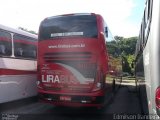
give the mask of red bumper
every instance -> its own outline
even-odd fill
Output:
[[[104,91],[100,91],[88,93],[58,93],[52,92],[41,90],[39,90],[39,94],[38,94],[41,101],[52,104],[57,106],[61,106],[78,107],[103,107],[105,99],[105,93]],[[67,97],[70,99],[61,99],[61,97]]]

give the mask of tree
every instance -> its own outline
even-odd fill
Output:
[[[116,41],[111,41],[106,43],[108,51],[108,53],[112,55],[114,57],[118,57],[120,55],[119,50],[118,43],[117,45]]]
[[[37,35],[37,33],[35,31],[31,30],[27,30],[27,29],[22,27],[18,27],[18,29],[31,33]]]
[[[116,36],[113,38],[117,41],[120,41],[124,39],[122,36]]]
[[[122,71],[125,72],[131,73],[131,68],[127,59],[127,56],[122,56]]]
[[[135,55],[134,57],[136,43],[138,39],[138,37],[134,37],[126,38],[119,36],[115,36],[115,41],[111,41],[107,42],[107,47],[109,54],[110,54],[114,57],[121,56],[123,60],[123,65],[122,67],[124,72],[132,73],[133,71],[132,64],[135,59]]]

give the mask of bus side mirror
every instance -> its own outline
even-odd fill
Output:
[[[108,36],[108,29],[109,28],[105,27],[105,34],[107,38]]]

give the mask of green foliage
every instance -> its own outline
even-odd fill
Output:
[[[113,38],[117,41],[123,40],[124,38],[120,36],[116,36]]]
[[[127,56],[122,56],[122,71],[125,72],[131,73],[131,68],[127,59]]]
[[[123,72],[133,73],[133,71],[132,64],[135,59],[134,52],[135,54],[135,48],[138,37],[122,38],[124,37],[118,36],[113,37],[115,38],[115,41],[111,41],[107,42],[107,47],[109,54],[113,56],[114,57],[121,56],[123,61],[122,62],[122,66]]]
[[[126,55],[130,55],[129,54],[133,55],[135,51],[136,43],[136,42],[138,38],[139,37],[132,37],[130,38],[124,38],[120,41],[119,41],[121,52],[122,52]]]
[[[18,28],[18,29],[31,33],[37,35],[37,33],[35,31],[26,29],[27,28],[19,27]]]
[[[107,45],[107,47],[109,54],[113,56],[114,57],[116,57],[120,55],[119,50],[118,43],[117,45],[116,41],[111,41],[106,43]]]

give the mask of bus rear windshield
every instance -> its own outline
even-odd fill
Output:
[[[67,16],[55,17],[44,20],[41,25],[39,33],[39,39],[42,40],[55,39],[59,38],[78,37],[97,38],[98,35],[97,28],[96,16],[92,15],[82,15],[78,16]]]

